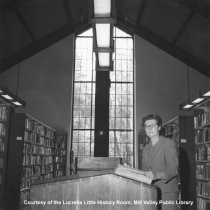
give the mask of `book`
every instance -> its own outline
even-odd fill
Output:
[[[152,183],[152,179],[146,176],[145,177],[145,172],[141,170],[134,169],[126,166],[119,165],[115,170],[114,174],[122,176],[128,178],[132,179],[136,181],[142,182],[147,184],[151,184]]]

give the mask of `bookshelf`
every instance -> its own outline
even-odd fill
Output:
[[[66,174],[66,156],[67,150],[66,152],[67,146],[67,135],[66,133],[56,132],[55,136],[54,145],[54,177],[58,177],[65,176]]]
[[[164,124],[163,129],[164,130],[163,135],[175,141],[177,145],[179,154],[179,188],[180,190],[179,195],[179,199],[183,201],[193,201],[193,206],[188,206],[190,207],[180,205],[179,208],[184,209],[196,209],[196,185],[195,162],[195,158],[193,154],[195,154],[194,131],[194,123],[193,116],[186,116],[180,115],[170,120],[170,121]]]
[[[20,113],[15,113],[11,115],[9,139],[9,143],[7,175],[7,184],[5,200],[8,209],[18,209],[23,205],[23,201],[29,199],[29,190],[31,186],[36,182],[41,180],[53,178],[53,164],[54,146],[55,130],[42,123],[37,120],[26,114]]]
[[[194,121],[195,137],[196,153],[195,151],[196,167],[196,176],[197,202],[197,208],[200,210],[206,210],[210,208],[210,99],[208,99],[194,108]]]
[[[12,112],[14,111],[12,107],[9,105],[5,104],[2,102],[0,102],[0,210],[3,210],[5,205],[5,198],[6,180],[6,173],[7,163],[8,147],[8,143],[9,127],[11,111]]]

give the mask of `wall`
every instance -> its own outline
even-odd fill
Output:
[[[1,74],[0,75],[0,84],[6,87],[15,93],[17,84],[18,73],[18,69],[20,66],[19,81],[18,96],[26,102],[26,108],[18,111],[21,112],[25,112],[44,123],[58,130],[64,131],[68,133],[68,139],[70,139],[71,131],[70,133],[71,111],[72,80],[73,56],[73,36],[70,36],[57,43],[28,59],[23,62],[19,66],[17,65]],[[68,153],[67,161],[69,162],[69,151]],[[70,148],[70,143],[68,149]]]
[[[187,100],[188,95],[187,74],[187,65],[166,53],[152,45],[146,41],[136,36],[135,39],[135,43],[136,49],[135,53],[136,61],[135,59],[136,67],[136,115],[137,129],[140,130],[141,121],[144,116],[153,113],[159,114],[162,118],[164,123],[179,114],[180,114],[179,108],[179,104]],[[192,99],[197,96],[198,91],[204,88],[210,88],[210,78],[207,77],[199,73],[190,67],[189,66],[190,84],[190,98]]]
[[[67,132],[70,140],[71,118],[71,105],[72,83],[73,53],[73,36],[70,36],[57,43],[21,63],[20,68],[20,80],[18,93],[19,97],[26,101],[27,105],[25,109],[25,112],[56,129],[63,130]],[[187,66],[181,62],[137,36],[135,37],[136,77],[136,136],[141,128],[141,119],[146,115],[152,113],[158,113],[163,119],[163,121],[167,121],[179,114],[179,104],[183,102],[187,99]],[[202,75],[190,67],[190,82],[191,98],[195,97],[199,89],[206,87],[210,88],[210,79]],[[15,92],[17,79],[18,65],[0,74],[0,84]]]

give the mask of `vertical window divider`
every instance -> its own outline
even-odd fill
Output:
[[[113,33],[114,45],[114,71],[110,72],[111,85],[110,90],[111,103],[108,105],[110,110],[109,117],[109,136],[110,140],[109,144],[109,157],[122,157],[127,165],[134,166],[135,143],[134,138],[135,138],[134,131],[135,127],[134,116],[134,70],[134,44],[133,37],[117,28],[114,27]],[[95,144],[94,138],[95,126],[95,96],[96,92],[95,59],[93,49],[93,44],[91,47],[91,43],[93,40],[93,34],[90,29],[76,36],[77,42],[75,39],[75,55],[74,66],[73,109],[72,114],[73,118],[72,133],[72,147],[75,151],[75,156],[85,157],[86,156],[93,156],[93,147]]]

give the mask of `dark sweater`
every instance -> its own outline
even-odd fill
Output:
[[[148,143],[143,149],[142,158],[142,170],[147,171],[152,171],[155,177],[154,180],[155,178],[154,184],[161,189],[161,193],[172,192],[178,192],[178,178],[177,180],[178,172],[178,156],[177,147],[174,141],[170,139],[160,136],[158,141],[153,147],[150,141],[149,145]]]

